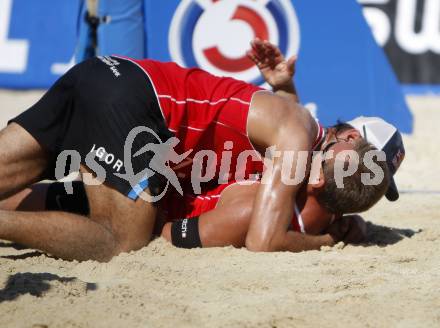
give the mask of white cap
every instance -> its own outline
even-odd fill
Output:
[[[399,131],[393,125],[378,117],[365,117],[361,116],[351,121],[346,122],[359,131],[363,137],[365,139],[372,144],[379,150],[385,151],[387,163],[390,173],[390,183],[388,191],[385,193],[388,200],[393,201],[397,200],[399,196],[398,190],[393,177],[404,158],[405,152],[401,135]]]

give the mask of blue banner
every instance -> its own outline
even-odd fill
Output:
[[[75,56],[77,63],[95,55],[108,55],[117,54],[133,58],[146,58],[144,21],[143,8],[144,0],[132,0],[116,1],[98,0],[97,14],[100,22],[95,31],[98,44],[97,50],[93,48],[93,30],[85,20],[87,8],[84,4],[80,15],[79,26],[79,38]]]
[[[279,45],[285,56],[298,55],[298,62],[296,80],[302,102],[314,111],[323,124],[333,124],[337,119],[345,121],[361,115],[368,116],[380,116],[399,127],[402,132],[412,132],[412,117],[405,101],[399,84],[381,48],[377,45],[356,1],[347,0],[336,3],[326,0],[318,0],[226,1],[168,1],[164,2],[146,1],[147,44],[149,58],[175,61],[185,66],[199,66],[217,75],[231,75],[237,78],[256,83],[261,83],[258,70],[245,60],[245,52],[249,46],[249,42],[255,35]]]
[[[37,1],[21,0],[0,0],[0,87],[17,88],[48,88],[67,68],[73,64],[73,58],[75,50],[77,29],[77,22],[80,0],[41,0]]]
[[[393,123],[401,130],[408,133],[412,131],[412,118],[401,91],[400,86],[382,50],[375,42],[359,6],[355,0],[339,1],[337,5],[329,0],[267,0],[263,1],[245,0],[230,1],[222,0],[173,0],[161,1],[145,0],[143,9],[146,38],[146,57],[167,61],[175,61],[184,66],[198,66],[217,75],[227,75],[258,84],[262,83],[259,72],[245,56],[250,40],[256,36],[277,44],[286,56],[299,55],[296,80],[302,102],[314,111],[323,124],[333,124],[338,119],[345,121],[360,115],[380,116]],[[77,36],[77,26],[81,0],[43,0],[30,2],[25,0],[0,0],[0,86],[19,88],[48,87],[72,62]]]

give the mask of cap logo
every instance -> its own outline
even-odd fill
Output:
[[[400,148],[394,157],[392,161],[392,163],[396,170],[400,167],[400,165],[403,160],[405,156],[405,154]]]

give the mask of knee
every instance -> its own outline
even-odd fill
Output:
[[[137,240],[132,240],[124,239],[126,240],[122,240],[118,241],[116,247],[114,248],[112,256],[117,256],[121,254],[122,253],[130,253],[130,252],[139,250],[149,244],[149,240],[144,239],[136,241]]]
[[[100,262],[108,262],[122,253],[127,253],[141,249],[143,247],[148,245],[149,241],[146,237],[140,238],[136,235],[124,233],[117,229],[112,229],[110,224],[101,219],[100,221],[93,217],[89,218],[95,221],[100,227],[101,232],[98,239],[95,235],[87,244],[92,245],[92,249],[88,249],[90,256],[88,259]]]
[[[118,256],[123,253],[128,253],[135,250],[139,249],[127,243],[122,242],[118,242],[115,237],[116,236],[112,236],[105,241],[103,241],[101,245],[95,245],[94,257],[90,259],[105,263],[111,261],[113,258]]]
[[[103,254],[103,261],[107,262],[113,258],[123,253],[129,253],[133,251],[136,251],[148,245],[150,240],[145,237],[144,238],[140,238],[137,236],[121,233],[117,231],[111,230],[110,232],[111,236],[111,240],[106,243],[106,249],[100,254]]]

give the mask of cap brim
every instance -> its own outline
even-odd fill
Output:
[[[385,195],[388,200],[390,201],[394,201],[398,200],[399,196],[399,193],[395,182],[393,178],[391,178],[390,182],[389,187]]]

